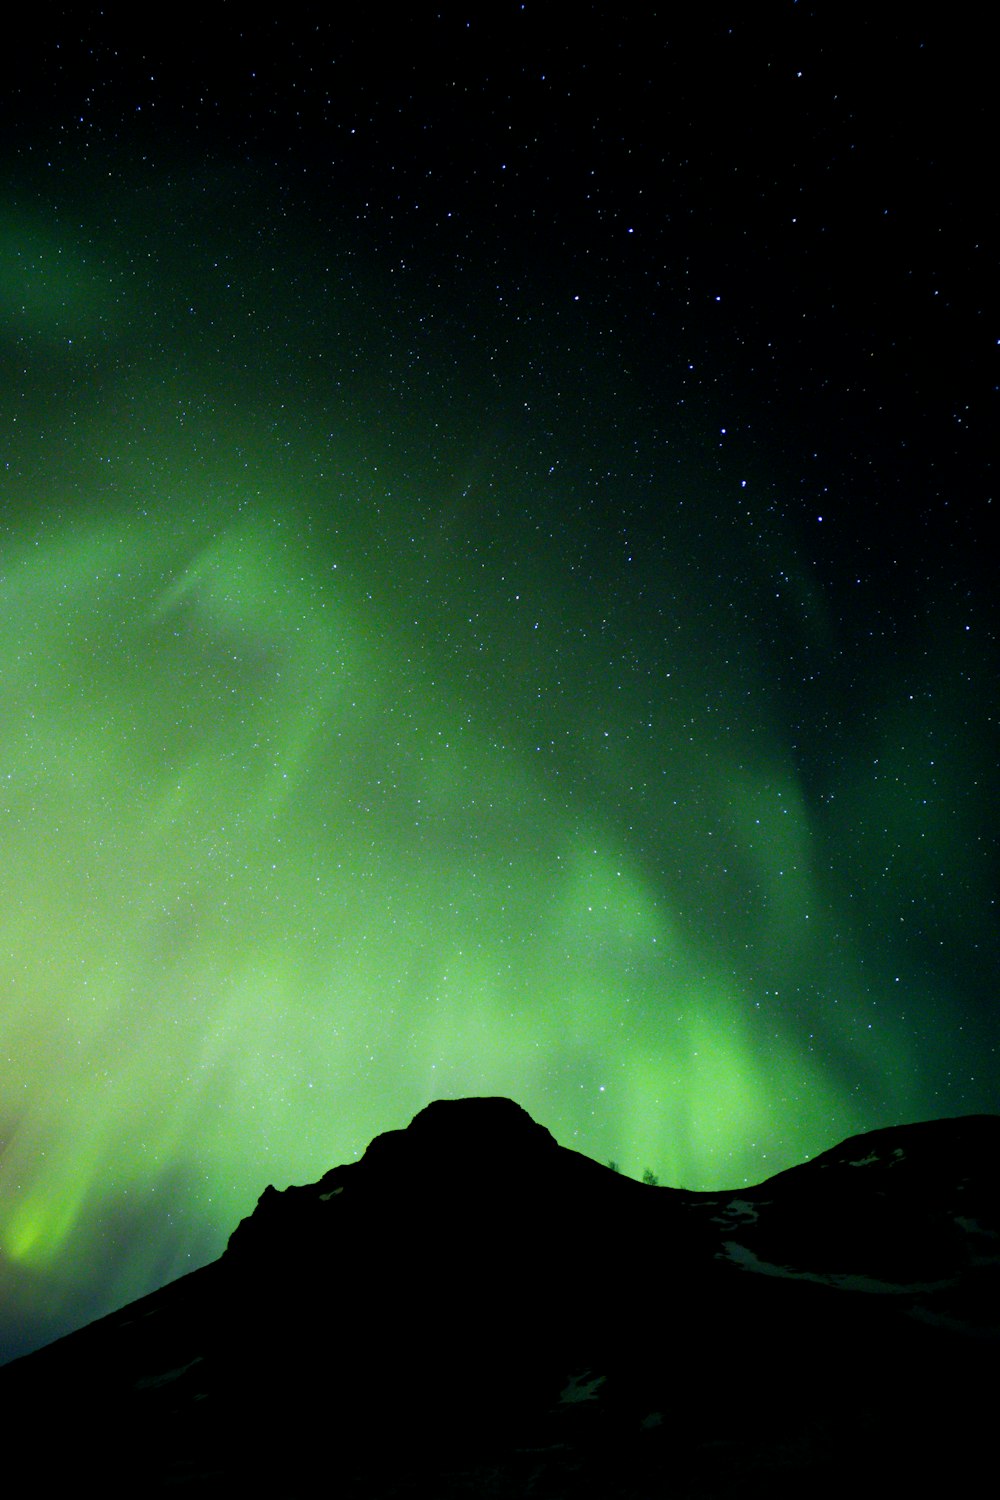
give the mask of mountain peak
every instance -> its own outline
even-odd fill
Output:
[[[410,1123],[409,1130],[423,1136],[437,1135],[453,1144],[459,1136],[473,1139],[489,1149],[495,1144],[502,1144],[506,1151],[515,1140],[531,1141],[537,1148],[543,1141],[549,1145],[556,1145],[550,1131],[537,1123],[521,1105],[504,1096],[473,1096],[434,1100],[418,1112]]]
[[[437,1099],[420,1110],[405,1130],[388,1132],[373,1139],[361,1160],[369,1165],[397,1153],[436,1169],[509,1172],[559,1148],[549,1131],[535,1122],[529,1113],[509,1098],[496,1096]]]
[[[230,1238],[227,1255],[284,1255],[303,1242],[315,1246],[331,1234],[339,1237],[340,1254],[346,1241],[392,1236],[386,1221],[404,1213],[441,1224],[459,1216],[467,1234],[474,1230],[484,1239],[479,1253],[491,1254],[499,1248],[511,1219],[508,1202],[517,1202],[516,1222],[528,1221],[535,1235],[554,1232],[553,1217],[562,1214],[567,1225],[585,1211],[589,1201],[579,1188],[580,1175],[612,1178],[618,1191],[640,1186],[559,1145],[549,1131],[513,1100],[500,1096],[437,1099],[418,1112],[407,1127],[376,1135],[358,1162],[334,1167],[315,1184],[265,1190],[252,1214],[241,1222]]]

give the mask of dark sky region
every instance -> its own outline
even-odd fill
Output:
[[[439,1095],[513,1095],[565,1144],[675,1185],[709,1189],[757,1181],[860,1130],[1000,1105],[996,973],[997,648],[992,454],[998,363],[992,50],[973,8],[772,3],[699,6],[413,5],[409,20],[337,6],[203,7],[188,17],[56,5],[4,46],[0,85],[0,1350],[7,1357],[214,1257],[266,1184],[312,1180]]]

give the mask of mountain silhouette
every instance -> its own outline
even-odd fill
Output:
[[[218,1261],[0,1371],[7,1436],[23,1434],[25,1471],[40,1494],[88,1484],[104,1495],[333,1495],[371,1500],[497,1496],[608,1500],[669,1496],[820,1496],[951,1491],[992,1460],[995,1370],[1000,1344],[1000,1218],[997,1188],[1000,1117],[978,1116],[884,1129],[854,1138],[751,1189],[705,1194],[638,1183],[565,1148],[510,1099],[437,1100],[403,1129],[376,1137],[359,1162],[333,1168],[313,1185],[265,1191]]]

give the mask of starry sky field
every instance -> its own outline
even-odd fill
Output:
[[[204,6],[190,29],[57,6],[0,63],[0,1357],[10,1357],[213,1258],[266,1185],[312,1180],[440,1095],[512,1095],[564,1144],[673,1185],[711,1189],[760,1180],[862,1129],[1000,1107],[996,980],[997,633],[992,455],[997,384],[996,200],[987,163],[996,125],[988,46],[970,13],[765,2],[700,7],[579,6],[569,29],[546,4],[416,7],[401,25],[307,5],[253,22],[241,6]]]

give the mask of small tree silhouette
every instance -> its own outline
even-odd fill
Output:
[[[658,1176],[648,1167],[643,1170],[642,1181],[645,1185],[659,1186]]]

